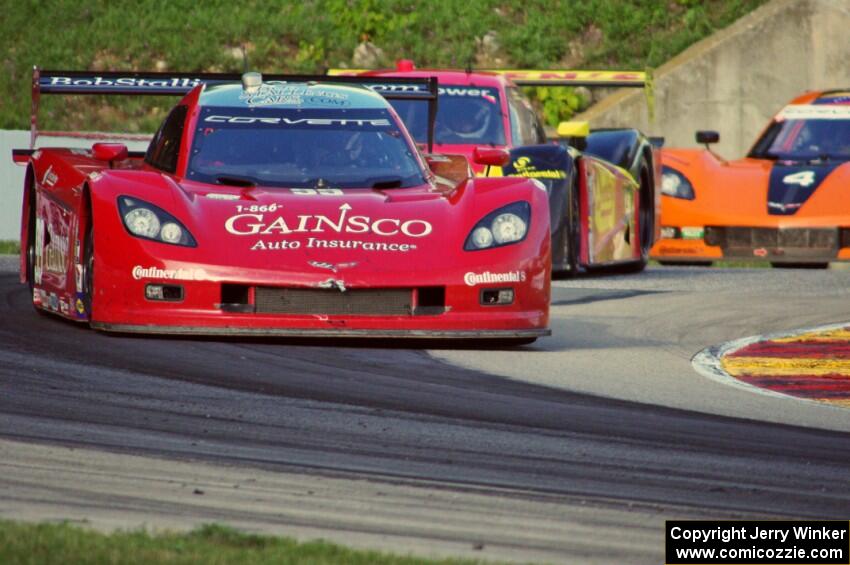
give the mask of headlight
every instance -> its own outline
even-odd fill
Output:
[[[682,199],[693,200],[695,196],[694,190],[692,185],[684,175],[672,168],[667,166],[662,166],[662,194],[673,197]]]
[[[471,251],[498,247],[515,243],[522,241],[527,234],[531,211],[529,202],[521,201],[505,206],[489,214],[476,224],[467,238],[463,249]]]
[[[141,238],[177,245],[192,247],[197,245],[191,234],[170,214],[160,208],[141,200],[126,196],[119,196],[118,201],[118,207],[125,227],[131,235]]]

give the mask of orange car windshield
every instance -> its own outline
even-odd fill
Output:
[[[784,160],[850,160],[850,119],[818,119],[775,121],[756,144],[753,153],[755,157]]]

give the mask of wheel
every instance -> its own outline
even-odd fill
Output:
[[[35,311],[40,315],[44,316],[48,314],[46,310],[36,305],[33,301],[35,278],[36,244],[36,215],[34,189],[31,185],[30,190],[30,209],[27,228],[27,245],[25,257],[26,261],[26,275],[30,301]]]
[[[83,257],[83,298],[82,298],[86,313],[91,321],[94,292],[94,250],[93,223],[90,211],[88,225],[85,238]]]
[[[647,158],[642,156],[638,174],[639,185],[638,210],[634,232],[638,236],[640,254],[639,258],[617,269],[616,272],[633,273],[643,271],[648,262],[654,231],[654,192],[652,184],[652,176]]]
[[[26,265],[26,276],[31,298],[34,290],[35,266],[35,230],[36,216],[34,206],[34,198],[31,198],[29,215],[28,219],[27,234]]]
[[[576,178],[570,186],[568,198],[567,223],[565,227],[566,233],[564,240],[564,254],[568,267],[566,270],[552,271],[553,278],[566,278],[578,275],[581,239],[580,224],[580,209],[578,180]]]
[[[801,269],[826,269],[830,266],[828,262],[804,263],[792,263],[770,262],[771,266],[774,268]]]

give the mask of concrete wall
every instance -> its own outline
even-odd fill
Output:
[[[18,240],[20,236],[20,220],[23,192],[24,179],[26,168],[12,163],[12,149],[25,149],[29,147],[30,139],[30,131],[0,130],[0,240]],[[80,147],[91,147],[92,141],[69,138],[39,138],[39,146]],[[130,150],[146,150],[148,142],[127,141],[127,145]]]
[[[20,236],[20,219],[25,168],[14,164],[12,160],[12,148],[29,148],[30,136],[29,131],[6,131],[0,130],[0,240],[18,240]]]
[[[699,129],[719,130],[721,138],[715,150],[727,158],[741,157],[746,152],[772,116],[793,97],[809,89],[850,88],[850,0],[773,0],[730,26],[696,44],[655,71],[655,118],[651,122],[643,92],[623,91],[602,100],[576,119],[589,120],[592,127],[637,127],[648,134],[665,136],[667,147],[696,147],[694,132]]]

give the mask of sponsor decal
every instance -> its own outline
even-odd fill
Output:
[[[438,94],[442,96],[478,98],[482,98],[488,102],[494,104],[498,104],[498,95],[496,89],[482,88],[476,88],[458,87],[446,86],[438,88]]]
[[[59,307],[59,301],[58,297],[54,292],[49,294],[48,304],[49,308],[54,311],[58,311]]]
[[[546,169],[538,170],[529,157],[523,156],[515,160],[512,165],[515,171],[506,175],[514,177],[518,176],[522,177],[533,178],[562,179],[566,178],[566,172],[562,170]]]
[[[67,315],[69,314],[70,310],[70,306],[68,302],[64,299],[60,299],[60,310],[62,314]]]
[[[428,92],[427,87],[416,84],[370,84],[365,86],[371,90],[378,93],[388,92],[391,93],[413,93]]]
[[[145,267],[138,265],[132,269],[132,276],[134,280],[151,279],[183,280],[196,281],[207,280],[206,272],[202,269],[164,269],[156,267]]]
[[[78,293],[83,291],[83,266],[80,264],[75,264],[75,288]]]
[[[761,257],[762,258],[767,256],[768,255],[768,251],[766,248],[762,247],[761,248],[757,248],[753,250],[753,255],[757,257]]]
[[[67,86],[72,87],[77,86],[81,87],[92,86],[104,87],[105,89],[111,87],[129,87],[133,88],[140,87],[144,87],[153,89],[160,88],[173,88],[190,90],[201,83],[200,79],[194,78],[181,78],[175,77],[171,78],[151,79],[128,77],[105,79],[99,76],[79,78],[56,76],[51,76],[48,82],[48,86]]]
[[[663,254],[676,255],[697,255],[699,252],[699,250],[690,248],[682,248],[663,245],[659,247],[659,252]]]
[[[464,276],[464,281],[467,286],[475,286],[479,284],[503,283],[510,282],[525,282],[527,277],[525,271],[514,271],[499,273],[494,273],[487,271],[482,273],[467,272]]]
[[[841,104],[815,104],[813,105],[790,105],[785,107],[776,117],[776,121],[793,120],[806,120],[810,119],[827,120],[843,120],[850,119],[850,106]]]
[[[269,81],[264,83],[255,90],[245,91],[240,95],[239,99],[252,107],[258,106],[283,105],[301,106],[305,104],[338,107],[346,107],[350,105],[348,94],[319,86],[303,85],[293,85],[277,81]]]
[[[403,220],[399,218],[377,218],[351,213],[352,207],[346,203],[339,206],[339,214],[335,219],[319,214],[302,214],[288,221],[282,214],[270,217],[263,213],[242,213],[229,217],[224,224],[224,229],[234,235],[270,235],[275,234],[284,235],[292,233],[322,233],[327,230],[335,233],[372,234],[384,237],[393,237],[399,234],[414,238],[426,237],[434,230],[432,224],[424,220]]]
[[[295,233],[304,234],[322,234],[329,233],[393,237],[404,236],[415,239],[428,236],[433,230],[431,223],[421,219],[379,218],[352,213],[352,207],[345,202],[339,208],[339,215],[334,218],[317,214],[299,215],[293,218],[278,214],[269,217],[268,212],[273,213],[283,209],[275,204],[249,207],[237,206],[237,213],[225,221],[225,230],[229,233],[238,236],[253,236],[286,235]],[[249,248],[253,251],[260,250],[280,250],[305,248],[356,249],[367,251],[395,251],[406,252],[416,248],[416,244],[395,242],[376,242],[353,239],[325,239],[321,237],[307,237],[306,240],[258,240]]]
[[[64,236],[59,236],[51,231],[50,243],[44,248],[44,263],[43,265],[44,271],[58,274],[65,273],[66,269],[68,254],[68,238]]]
[[[333,272],[338,272],[338,270],[355,266],[359,263],[355,262],[351,262],[335,264],[326,262],[314,261],[309,261],[308,264],[316,268],[323,269],[331,270]]]
[[[358,118],[296,118],[278,117],[214,115],[210,115],[204,119],[204,123],[251,124],[297,126],[341,126],[352,125],[359,126],[386,127],[391,126],[390,120],[383,118],[370,119]]]
[[[702,239],[704,236],[704,229],[701,227],[681,227],[681,235],[683,239]]]
[[[86,317],[86,312],[85,303],[83,299],[83,295],[81,293],[77,293],[77,297],[75,301],[74,307],[76,314],[78,318],[82,318]]]
[[[794,215],[815,192],[824,181],[841,163],[837,162],[824,163],[814,167],[809,165],[802,167],[798,164],[779,162],[772,167],[769,179],[767,208],[770,215]]]
[[[43,186],[51,187],[55,185],[58,181],[58,176],[53,171],[53,167],[54,166],[50,165],[43,175],[41,182]]]
[[[375,242],[356,240],[324,239],[309,237],[305,242],[294,240],[258,240],[250,247],[251,251],[286,250],[291,250],[303,248],[308,249],[339,249],[371,251],[406,252],[417,249],[417,245],[413,244],[390,242]]]

